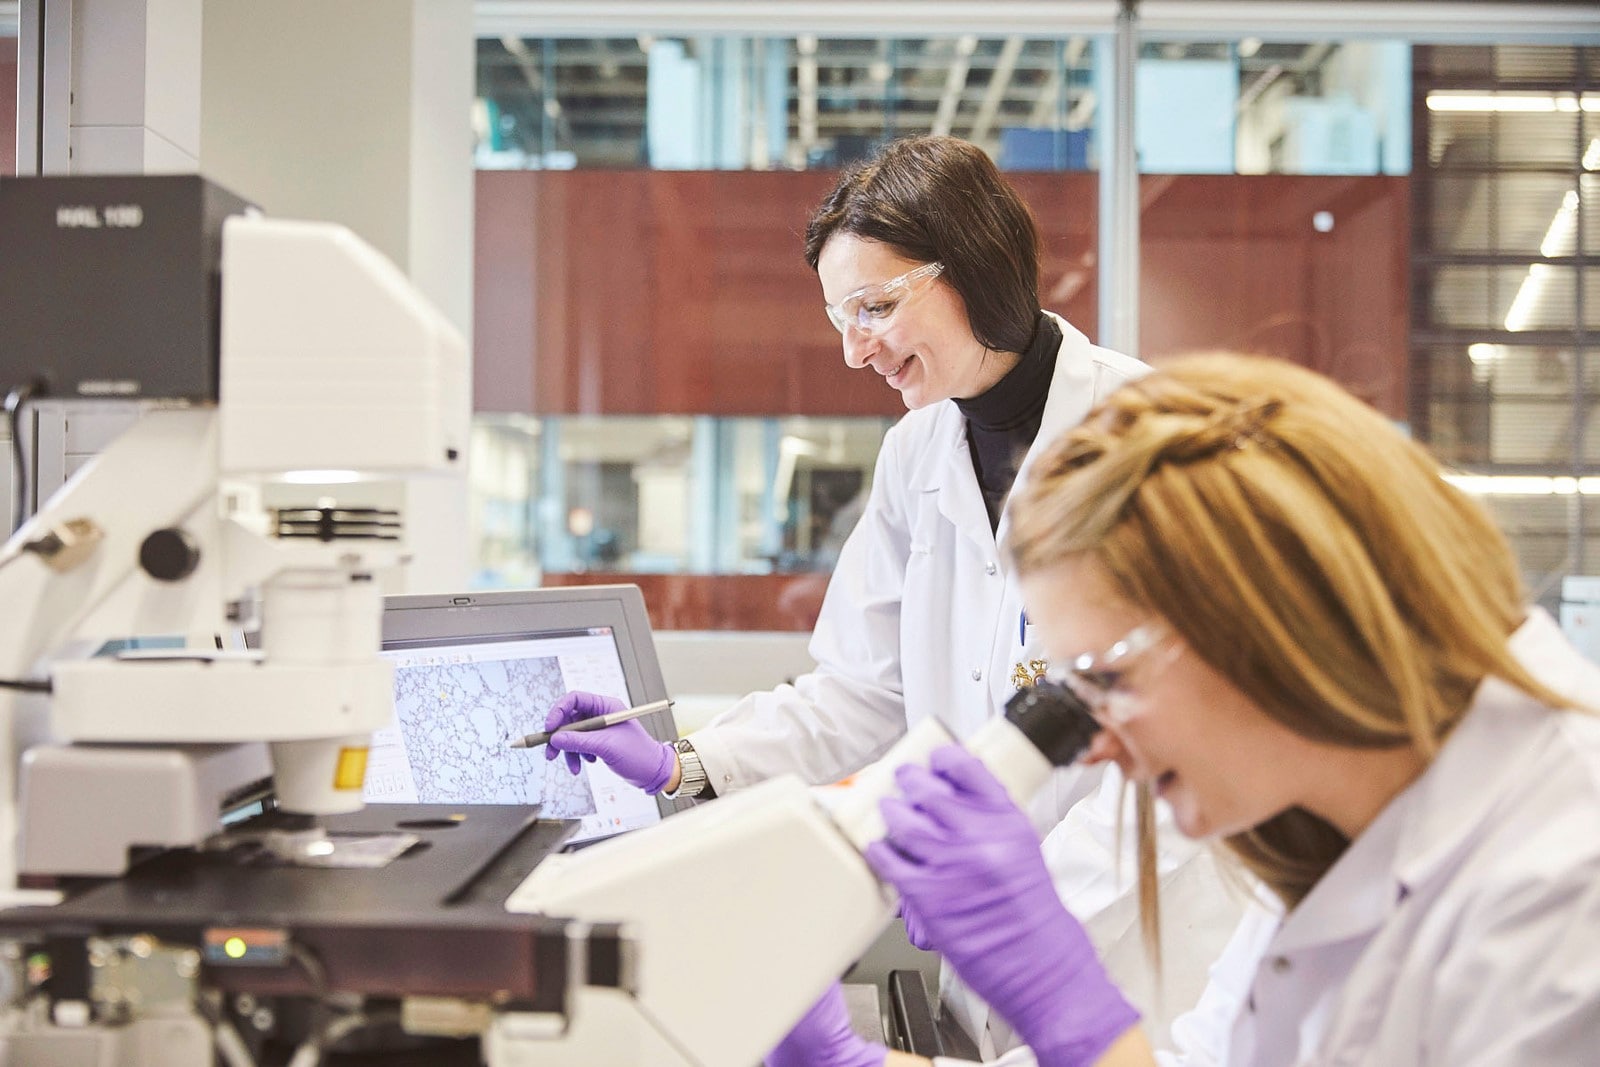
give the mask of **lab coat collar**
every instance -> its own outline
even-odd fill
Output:
[[[1389,803],[1361,836],[1352,843],[1300,904],[1285,917],[1269,951],[1280,954],[1360,937],[1380,927],[1402,898],[1392,873],[1400,847],[1400,840],[1410,812],[1417,802],[1415,784]]]
[[[1425,786],[1424,802],[1407,830],[1396,875],[1401,884],[1413,890],[1446,873],[1475,839],[1480,826],[1528,776],[1526,768],[1557,735],[1557,720],[1545,706],[1499,678],[1490,678],[1481,683],[1471,707],[1419,784]],[[1547,612],[1535,607],[1508,642],[1513,656],[1535,677],[1559,692],[1572,693],[1568,680],[1578,659]]]
[[[1481,826],[1527,774],[1526,767],[1555,733],[1555,721],[1547,710],[1505,682],[1490,677],[1481,684],[1468,711],[1426,771],[1387,806],[1283,923],[1271,951],[1280,953],[1362,937],[1377,929],[1408,897],[1449,872],[1474,841]],[[1568,666],[1573,656],[1547,613],[1535,608],[1509,641],[1513,654],[1542,681]]]
[[[1054,313],[1045,312],[1063,332],[1063,339],[1058,349],[1040,429],[1021,466],[1023,473],[1043,444],[1080,422],[1092,406],[1095,383],[1095,369],[1091,357],[1094,347],[1083,334]],[[935,461],[923,465],[916,486],[923,492],[936,492],[946,484],[950,473],[947,464],[957,462],[972,466],[967,446],[965,420],[955,402],[947,400],[938,404],[928,413],[936,422],[929,436],[930,455]]]
[[[1063,334],[1039,431],[1020,466],[1017,480],[1019,484],[1024,481],[1030,464],[1044,448],[1062,433],[1080,423],[1094,405],[1096,393],[1096,367],[1092,357],[1095,347],[1083,334],[1061,317],[1050,312],[1045,312],[1061,330]]]

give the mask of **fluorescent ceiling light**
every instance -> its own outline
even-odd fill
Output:
[[[1576,248],[1576,234],[1580,194],[1578,189],[1569,189],[1564,194],[1561,206],[1557,209],[1540,244],[1540,255],[1549,258],[1571,254]],[[1504,320],[1505,330],[1516,332],[1527,330],[1535,309],[1554,271],[1548,264],[1531,264]],[[1600,137],[1590,142],[1581,162],[1585,169],[1594,169],[1600,162]]]
[[[1445,480],[1463,491],[1475,496],[1497,496],[1600,495],[1600,477],[1505,475],[1445,474]]]
[[[1553,257],[1570,253],[1574,249],[1579,199],[1579,192],[1575,189],[1570,189],[1565,192],[1562,203],[1554,216],[1540,245],[1540,254],[1546,257]],[[1599,139],[1594,144],[1600,144]]]
[[[1600,93],[1570,94],[1465,91],[1455,90],[1438,90],[1429,92],[1426,102],[1429,110],[1436,112],[1491,113],[1555,113],[1600,112]]]
[[[1507,331],[1518,332],[1528,330],[1534,309],[1542,297],[1553,269],[1546,264],[1531,264],[1504,319],[1504,327]]]
[[[280,475],[279,480],[289,484],[350,484],[362,480],[362,475],[359,471],[344,469],[306,469],[284,472]]]

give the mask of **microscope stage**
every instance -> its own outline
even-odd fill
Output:
[[[289,995],[348,991],[378,997],[429,995],[521,1004],[547,1011],[560,1005],[566,985],[568,943],[565,920],[506,913],[504,899],[543,858],[560,848],[578,827],[575,821],[539,820],[536,807],[514,806],[375,805],[356,813],[318,820],[331,837],[401,831],[417,835],[419,843],[385,866],[346,868],[305,867],[278,863],[255,848],[165,851],[138,864],[122,877],[71,889],[65,902],[52,908],[21,908],[0,912],[0,935],[25,940],[149,935],[162,943],[193,946],[201,951],[205,985],[229,991]],[[237,825],[234,831],[251,831],[276,818],[271,814]]]

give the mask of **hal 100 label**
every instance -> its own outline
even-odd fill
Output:
[[[111,204],[100,207],[89,205],[61,205],[56,210],[56,224],[58,228],[88,229],[107,228],[136,228],[142,225],[144,215],[142,206],[135,204]]]

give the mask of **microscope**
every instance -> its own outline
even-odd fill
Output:
[[[573,854],[557,853],[577,824],[542,820],[529,808],[361,807],[367,737],[390,717],[393,679],[379,654],[381,572],[407,560],[399,482],[459,473],[466,459],[464,342],[392,264],[338,225],[272,219],[199,177],[0,178],[0,381],[13,414],[37,396],[140,404],[139,420],[25,521],[0,553],[0,950],[0,1061],[18,1067],[315,1067],[352,1042],[421,1063],[530,1067],[751,1067],[893,918],[894,894],[876,880],[860,852],[884,833],[877,802],[894,789],[893,768],[953,739],[938,723],[922,724],[844,790],[816,790],[782,777]],[[1002,718],[964,739],[1021,802],[1083,750],[1096,725],[1067,689],[1045,684],[1021,692]],[[89,655],[108,641],[153,635],[182,636],[181,648]],[[218,649],[212,634],[256,631],[258,650]]]
[[[619,923],[636,945],[633,980],[628,987],[576,989],[569,1024],[554,1047],[518,1030],[515,1013],[501,1016],[487,1037],[488,1062],[499,1067],[533,1067],[540,1064],[647,1064],[653,1067],[749,1067],[774,1047],[823,991],[861,956],[895,916],[896,896],[871,871],[861,853],[885,833],[878,802],[897,792],[893,771],[904,762],[925,763],[932,749],[957,740],[931,719],[919,725],[844,788],[812,788],[784,775],[674,816],[656,827],[573,854],[552,856],[534,870],[507,900],[509,910]],[[1084,703],[1066,686],[1047,682],[1018,692],[1003,715],[961,742],[996,775],[1018,806],[1025,806],[1056,769],[1075,763],[1099,728]]]
[[[382,572],[407,558],[400,512],[366,503],[405,478],[463,471],[465,356],[462,339],[387,261],[339,226],[268,219],[233,195],[194,176],[14,179],[0,183],[0,362],[12,412],[31,399],[140,403],[144,414],[18,530],[0,554],[0,599],[9,609],[0,633],[0,681],[12,692],[48,692],[50,744],[30,746],[20,763],[17,871],[23,878],[120,875],[133,848],[193,846],[211,832],[221,800],[271,775],[280,808],[312,817],[359,810],[366,738],[387,720],[392,678],[378,655]],[[190,638],[180,654],[59,657],[71,644],[150,635]],[[239,629],[260,629],[260,655],[225,655],[201,643]],[[0,850],[0,885],[13,883],[10,847]]]
[[[0,373],[19,449],[31,444],[24,413],[31,398],[76,405],[136,405],[138,419],[17,528],[0,555],[0,1030],[0,1063],[57,1067],[204,1067],[271,1062],[275,1042],[307,1059],[372,1011],[401,1016],[408,1034],[447,1035],[473,1030],[492,1005],[558,1011],[573,945],[603,956],[605,935],[574,941],[565,923],[511,915],[471,877],[521,847],[520,875],[560,842],[563,826],[500,810],[452,821],[447,813],[361,810],[368,737],[392,714],[392,672],[379,654],[383,572],[408,560],[402,490],[407,479],[461,476],[467,459],[465,342],[391,262],[338,225],[268,218],[240,198],[196,176],[0,178]],[[178,647],[100,652],[157,636]]]

